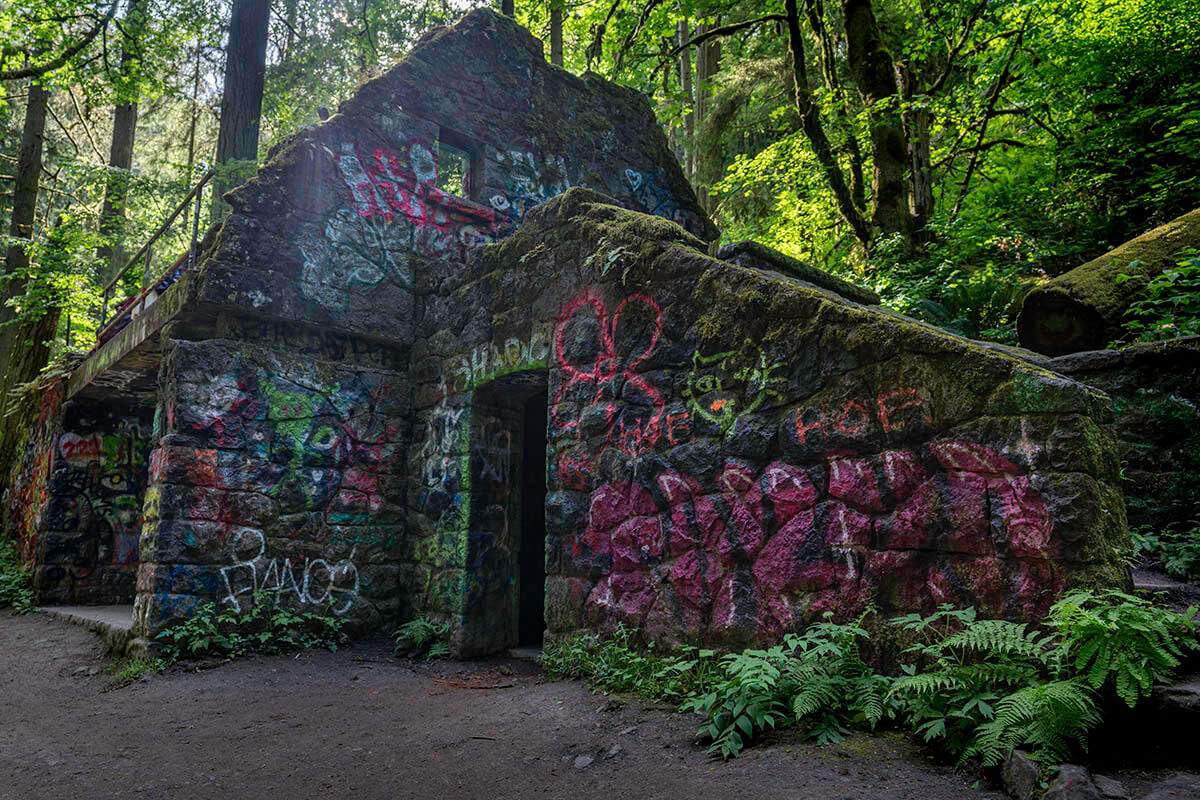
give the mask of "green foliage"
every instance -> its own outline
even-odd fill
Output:
[[[30,582],[29,570],[22,562],[14,544],[6,540],[0,539],[0,608],[11,607],[13,614],[23,614],[34,610],[36,606]]]
[[[248,601],[244,599],[241,608],[220,607],[212,603],[204,604],[188,619],[159,633],[155,639],[161,644],[165,660],[171,662],[181,657],[238,656],[251,652],[273,654],[296,649],[322,647],[334,650],[345,638],[341,631],[345,620],[334,615],[330,606],[321,613],[289,609],[279,604],[274,596],[265,592],[257,592]]]
[[[1133,542],[1133,558],[1143,561],[1160,563],[1167,573],[1181,580],[1200,580],[1200,525],[1187,530],[1154,532],[1147,529],[1135,529],[1131,531]]]
[[[708,752],[726,759],[736,757],[756,734],[783,724],[809,723],[808,733],[823,744],[839,741],[847,734],[849,724],[865,724],[872,729],[896,710],[889,698],[890,679],[871,670],[859,655],[859,643],[870,635],[861,627],[862,617],[851,625],[834,624],[827,615],[825,621],[811,625],[803,634],[785,635],[783,644],[764,650],[751,649],[721,658],[722,679],[707,693],[689,698],[681,707],[707,715],[699,733],[712,740]]]
[[[853,727],[873,728],[890,721],[902,722],[958,762],[977,757],[986,767],[1000,763],[1014,747],[1031,748],[1034,758],[1049,764],[1070,757],[1075,749],[1086,750],[1088,733],[1100,720],[1095,690],[1109,684],[1132,706],[1154,681],[1166,679],[1186,648],[1197,648],[1195,608],[1179,614],[1117,592],[1073,592],[1062,598],[1041,626],[978,618],[974,609],[943,605],[932,615],[909,614],[889,621],[895,635],[913,643],[902,651],[908,661],[897,678],[875,672],[860,656],[860,647],[870,639],[865,623],[870,611],[850,624],[836,624],[828,617],[773,647],[717,656],[712,651],[687,648],[678,656],[637,650],[631,645],[636,632],[621,626],[609,640],[588,634],[546,646],[542,667],[550,677],[582,677],[599,689],[624,692],[681,703],[681,709],[705,715],[698,733],[710,740],[709,753],[726,759],[735,757],[761,732],[800,723],[821,744],[839,741]]]
[[[449,638],[450,626],[448,622],[437,623],[426,617],[421,616],[399,627],[392,635],[395,642],[394,652],[408,652],[413,658],[423,654],[427,660],[449,656]]]
[[[1051,608],[1048,621],[1060,637],[1065,664],[1093,688],[1108,687],[1132,708],[1141,697],[1148,695],[1154,683],[1167,679],[1180,663],[1185,650],[1200,649],[1197,639],[1196,606],[1180,613],[1156,606],[1145,600],[1112,590],[1103,592],[1077,591],[1069,593]]]
[[[116,683],[128,683],[140,678],[147,673],[160,672],[169,667],[170,661],[165,658],[156,658],[134,657],[114,662],[108,665],[106,672],[113,678]]]
[[[1178,258],[1176,264],[1151,279],[1128,309],[1124,327],[1131,341],[1145,342],[1200,334],[1200,253],[1190,250]],[[1134,280],[1139,277],[1123,273],[1116,278],[1118,283]]]
[[[903,652],[914,660],[903,667],[905,675],[897,680],[890,693],[900,704],[904,716],[925,739],[964,759],[971,751],[981,725],[994,719],[996,702],[1015,691],[1033,685],[1055,666],[1056,649],[1051,639],[1021,623],[998,620],[977,620],[974,608],[958,610],[944,604],[935,614],[923,618],[915,614],[894,619],[892,623],[918,639]]]
[[[996,702],[993,719],[978,725],[972,743],[963,751],[962,758],[978,757],[984,766],[994,766],[1001,763],[1013,749],[1022,746],[1031,748],[1033,758],[1048,764],[1067,760],[1076,744],[1086,749],[1087,734],[1101,719],[1092,693],[1077,680],[1059,680],[1036,684],[1019,689]]]
[[[714,651],[687,646],[674,653],[658,653],[652,642],[641,650],[635,648],[636,631],[619,623],[612,636],[604,638],[591,634],[580,635],[549,644],[544,647],[540,662],[544,672],[553,678],[584,678],[594,689],[607,692],[634,693],[654,700],[677,703],[688,697],[708,691],[716,679],[718,669]]]

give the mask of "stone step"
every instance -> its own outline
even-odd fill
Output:
[[[1166,604],[1179,610],[1183,610],[1187,606],[1200,603],[1200,585],[1179,581],[1161,571],[1144,568],[1135,568],[1132,573],[1133,581],[1135,589],[1162,595]]]
[[[38,609],[49,617],[81,626],[98,634],[101,637],[106,655],[123,656],[135,649],[138,641],[132,636],[133,605],[82,606],[48,606]]]
[[[509,657],[518,660],[539,663],[542,653],[542,648],[534,646],[513,648],[508,651]]]

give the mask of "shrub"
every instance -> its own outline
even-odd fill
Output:
[[[673,653],[658,653],[652,642],[643,653],[632,646],[638,632],[619,623],[612,635],[606,639],[592,634],[579,635],[545,646],[540,661],[543,671],[553,678],[583,678],[595,689],[610,692],[633,693],[655,700],[676,703],[709,690],[716,682],[718,671],[715,651],[686,646]]]
[[[408,651],[412,657],[423,655],[427,660],[449,656],[449,644],[448,639],[450,627],[448,622],[436,623],[426,617],[421,616],[399,627],[392,635],[395,642],[394,652]]]
[[[1152,278],[1129,308],[1124,326],[1128,337],[1137,343],[1200,334],[1200,255],[1192,249],[1179,256],[1175,264]],[[1136,276],[1122,273],[1115,278],[1118,283],[1133,280]]]
[[[1134,547],[1133,554],[1135,558],[1147,561],[1157,561],[1171,575],[1182,580],[1193,580],[1200,579],[1200,527],[1194,527],[1190,530],[1153,532],[1148,530],[1133,530],[1132,534]]]
[[[895,711],[888,696],[891,679],[873,672],[859,656],[859,642],[869,636],[861,626],[864,616],[848,626],[833,623],[827,613],[825,621],[811,625],[803,634],[785,635],[783,644],[764,650],[748,650],[721,658],[724,677],[711,691],[684,702],[683,709],[706,714],[706,720],[699,732],[712,740],[709,752],[727,759],[738,755],[750,739],[765,729],[800,722],[811,722],[809,733],[822,744],[840,741],[848,732],[849,723],[865,723],[872,728]]]
[[[1145,600],[1115,591],[1098,592],[1078,590],[1066,595],[1051,608],[1048,621],[1060,638],[1065,665],[1093,688],[1109,687],[1132,708],[1141,697],[1148,695],[1154,683],[1167,679],[1180,663],[1185,650],[1200,648],[1196,638],[1195,605],[1181,614],[1155,605]]]
[[[328,608],[322,613],[289,609],[279,604],[274,596],[264,592],[257,592],[239,608],[220,608],[214,603],[203,604],[192,617],[157,634],[156,639],[161,642],[165,659],[169,662],[181,657],[227,656],[234,657],[250,652],[272,654],[296,649],[322,647],[334,650],[345,638],[341,631],[345,621]]]
[[[999,620],[977,620],[974,608],[957,609],[945,604],[927,618],[916,614],[895,618],[892,623],[918,639],[902,652],[914,661],[903,666],[904,675],[898,679],[890,692],[909,722],[927,742],[934,742],[962,760],[974,753],[979,727],[996,719],[996,704],[1022,690],[1035,686],[1056,667],[1057,648],[1051,638],[1022,624]],[[1007,730],[1005,737],[1016,735],[1015,730]]]
[[[35,609],[35,602],[30,582],[30,574],[28,568],[22,563],[14,544],[8,541],[0,540],[0,608],[11,607],[13,614],[25,614]]]
[[[862,617],[850,624],[835,624],[830,616],[773,647],[715,657],[714,651],[685,648],[682,655],[668,656],[632,649],[635,632],[620,625],[610,639],[585,634],[546,647],[541,666],[552,677],[582,677],[598,688],[681,702],[681,709],[705,715],[698,733],[711,740],[709,752],[727,759],[737,756],[753,738],[766,730],[801,723],[822,744],[839,740],[854,726],[871,728],[895,718],[960,762],[977,757],[985,767],[997,765],[1016,747],[1029,747],[1036,759],[1049,763],[1067,759],[1076,748],[1086,750],[1088,733],[1100,720],[1095,690],[1109,684],[1131,706],[1178,664],[1184,649],[1196,647],[1194,609],[1178,614],[1121,593],[1075,591],[1063,597],[1040,627],[1000,620],[978,620],[974,608],[958,609],[946,604],[927,617],[915,613],[890,620],[897,633],[913,643],[902,651],[908,661],[898,678],[880,674],[864,663],[859,649],[869,636]]]

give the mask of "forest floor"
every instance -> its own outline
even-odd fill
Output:
[[[289,656],[243,658],[201,671],[176,668],[120,686],[107,673],[97,637],[81,628],[37,614],[18,617],[0,611],[0,798],[211,798],[298,797],[413,798],[605,798],[852,798],[999,798],[1000,792],[972,789],[975,778],[934,763],[915,745],[897,734],[855,736],[836,746],[821,747],[784,732],[727,763],[713,760],[692,740],[697,718],[634,700],[593,694],[579,682],[544,682],[533,663],[511,660],[416,662],[392,657],[386,641]]]

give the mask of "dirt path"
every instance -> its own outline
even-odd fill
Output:
[[[785,736],[728,764],[711,761],[690,739],[696,720],[629,701],[611,701],[574,682],[541,683],[533,664],[498,660],[430,665],[392,660],[384,645],[359,645],[336,653],[316,652],[294,657],[249,658],[200,672],[172,671],[108,692],[112,680],[102,671],[87,676],[88,668],[104,668],[95,636],[81,629],[37,615],[17,617],[0,612],[0,798],[261,798],[490,798],[636,798],[789,798],[997,798],[999,793],[974,791],[949,769],[926,765],[922,754],[898,736],[859,736],[835,747],[820,748]]]

